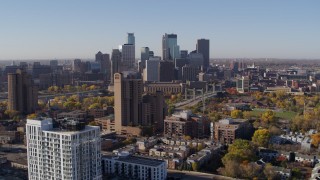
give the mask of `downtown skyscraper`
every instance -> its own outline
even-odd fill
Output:
[[[163,60],[173,60],[180,57],[180,48],[177,44],[177,35],[175,34],[164,34],[162,38],[162,56]]]
[[[201,53],[203,56],[203,68],[206,69],[209,67],[210,50],[210,44],[208,39],[199,39],[198,38],[196,47],[197,53]]]

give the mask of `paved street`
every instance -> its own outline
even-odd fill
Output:
[[[172,170],[168,170],[168,177],[181,178],[181,180],[232,180],[233,178],[226,177],[218,175],[211,174],[205,173],[196,172],[190,171],[182,171]]]

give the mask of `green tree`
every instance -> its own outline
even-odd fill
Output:
[[[176,106],[173,105],[169,106],[168,111],[169,116],[170,115],[174,113],[175,107]]]
[[[252,117],[252,115],[250,111],[244,111],[243,114],[243,118],[247,119],[251,119]]]
[[[267,124],[271,124],[275,122],[276,119],[275,112],[274,112],[270,110],[265,111],[267,112],[262,113],[261,118],[262,121]]]
[[[192,165],[192,170],[194,171],[198,171],[199,170],[199,166],[197,162],[193,162]]]
[[[5,114],[9,116],[9,118],[14,118],[14,117],[19,115],[19,112],[14,110],[8,110],[8,108],[5,112]]]
[[[88,109],[90,110],[91,109],[100,109],[101,108],[101,104],[97,103],[94,103],[90,105]]]
[[[259,129],[257,130],[256,130],[252,138],[252,142],[256,145],[260,147],[267,147],[268,145],[269,140],[270,138],[270,134],[269,130],[265,129]]]
[[[240,139],[236,139],[233,144],[229,145],[228,149],[228,153],[222,158],[223,165],[224,164],[229,160],[233,160],[237,162],[241,163],[246,160],[249,161],[255,160],[256,159],[255,152],[255,148],[251,142],[247,140]]]
[[[209,119],[213,122],[215,122],[221,119],[221,115],[219,113],[215,112],[210,112],[208,115]]]
[[[232,110],[231,113],[231,117],[234,118],[243,118],[243,114],[241,110]]]
[[[37,118],[37,115],[34,113],[27,115],[27,119],[33,119]]]

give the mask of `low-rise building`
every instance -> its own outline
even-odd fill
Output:
[[[165,94],[174,94],[183,93],[185,88],[185,84],[178,82],[149,82],[144,85],[144,92],[151,93],[157,93],[155,92],[160,91],[164,93]]]
[[[17,131],[0,131],[0,144],[5,144],[17,142],[21,141],[23,136],[19,134],[21,134],[21,133]]]
[[[231,144],[235,141],[234,140],[239,138],[242,139],[250,139],[253,133],[253,128],[252,126],[247,119],[238,119],[226,118],[228,119],[224,119],[217,121],[219,122],[215,122],[215,129],[214,134],[215,140],[220,142],[221,143]]]
[[[176,114],[174,114],[171,116],[167,116],[164,121],[164,136],[167,137],[174,137],[189,136],[195,138],[202,138],[209,137],[210,133],[210,125],[209,120],[205,117],[197,115],[192,114],[191,110],[187,110]]]
[[[147,180],[145,179],[160,180],[165,180],[167,177],[167,166],[165,161],[134,156],[127,155],[129,156],[103,156],[102,159],[103,173],[106,174],[114,174],[118,176],[136,179],[140,179]]]
[[[278,151],[262,148],[260,148],[258,152],[258,156],[264,160],[264,161],[269,162],[275,159],[279,156],[279,152]]]
[[[149,149],[155,145],[157,144],[158,140],[159,139],[155,138],[151,137],[152,138],[144,138],[137,141],[136,144],[138,146],[138,150],[141,151],[145,151]]]

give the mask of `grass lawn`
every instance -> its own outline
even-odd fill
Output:
[[[276,113],[276,117],[280,118],[281,119],[290,119],[290,120],[294,118],[295,117],[297,113],[292,111],[275,111]],[[269,109],[252,109],[254,110],[250,111],[251,115],[255,117],[260,117],[262,113],[263,113]]]

